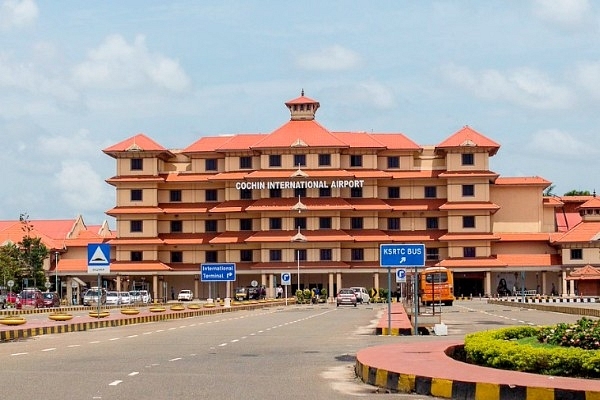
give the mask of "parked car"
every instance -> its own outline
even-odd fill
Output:
[[[120,305],[121,303],[121,295],[119,292],[115,291],[108,291],[106,294],[106,305]]]
[[[141,302],[147,304],[151,302],[151,297],[148,291],[146,290],[139,290],[139,293],[141,297]]]
[[[4,309],[5,307],[6,309],[7,299],[7,295],[8,293],[5,287],[0,287],[0,308]]]
[[[336,297],[336,303],[338,308],[341,305],[353,305],[355,308],[357,305],[357,298],[356,294],[354,290],[350,288],[343,288],[341,289],[340,289]]]
[[[130,291],[129,292],[130,297],[130,301],[133,305],[133,303],[141,303],[142,301],[142,295],[140,291],[136,290],[132,290]]]
[[[60,299],[57,292],[45,292],[43,294],[42,292],[44,307],[48,308],[53,307],[60,307]]]
[[[86,291],[83,298],[83,305],[87,306],[98,303],[99,299],[101,304],[106,304],[106,290],[102,288],[103,289],[98,289],[97,287],[93,287]]]
[[[16,292],[12,292],[7,293],[6,299],[7,301],[7,305],[15,305],[17,300],[18,295]]]
[[[180,291],[177,298],[178,301],[191,301],[193,298],[193,294],[191,290],[187,289],[182,289],[184,290],[180,290]]]
[[[349,289],[351,289],[356,293],[357,299],[360,304],[365,303],[369,304],[371,299],[369,294],[366,288],[364,287],[352,287]]]
[[[28,289],[21,290],[21,293],[17,296],[16,307],[17,309],[28,308],[44,308],[44,302],[42,292],[38,289]]]
[[[131,304],[131,297],[129,292],[120,292],[121,304],[123,305],[127,305]]]

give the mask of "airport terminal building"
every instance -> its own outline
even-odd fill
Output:
[[[542,195],[552,183],[540,177],[502,177],[490,169],[490,158],[498,152],[500,145],[467,125],[435,145],[424,146],[399,133],[335,132],[317,123],[316,116],[320,103],[303,95],[285,103],[291,119],[270,133],[205,136],[183,149],[168,149],[142,133],[102,150],[116,161],[116,175],[106,181],[116,189],[116,205],[106,213],[116,218],[116,237],[110,239],[112,266],[118,286],[123,279],[142,278],[152,286],[156,298],[167,297],[171,289],[191,288],[199,298],[230,296],[234,286],[245,286],[254,281],[267,287],[271,295],[283,272],[292,273],[291,294],[298,286],[327,288],[330,294],[346,286],[387,287],[387,270],[379,264],[379,246],[390,243],[424,243],[427,266],[444,266],[454,271],[456,296],[494,295],[501,280],[514,288],[536,289],[538,293],[550,294],[552,284],[564,295],[575,290],[565,279],[572,265],[580,266],[585,257],[570,262],[572,242],[557,242],[572,226],[582,222],[580,206],[590,199],[581,199],[566,213],[564,199]],[[236,263],[236,282],[208,283],[198,278],[202,263]]]

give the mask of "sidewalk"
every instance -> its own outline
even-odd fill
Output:
[[[418,342],[400,343],[363,349],[357,353],[355,370],[357,375],[363,382],[394,392],[414,393],[422,395],[453,399],[471,400],[600,400],[600,380],[557,377],[482,367],[457,361],[449,356],[457,346],[461,347],[464,342],[459,340],[450,340],[439,338],[431,338]],[[376,326],[379,333],[382,323],[387,328],[387,311]],[[579,308],[583,315],[587,314],[586,310]]]

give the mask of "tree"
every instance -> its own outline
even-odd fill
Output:
[[[551,185],[544,191],[543,196],[555,196],[554,189],[555,189],[555,185]]]
[[[20,255],[20,251],[18,247],[13,243],[9,243],[3,246],[0,246],[0,272],[2,275],[2,283],[5,287],[7,281],[12,280],[16,283],[19,281],[15,279],[21,276],[21,264],[19,260]]]
[[[564,194],[564,196],[588,196],[592,194],[589,191],[585,190],[572,190]]]
[[[41,283],[45,281],[45,277],[43,267],[43,262],[49,255],[49,249],[41,242],[41,238],[31,237],[31,233],[33,230],[33,226],[29,221],[27,214],[21,214],[19,219],[22,224],[22,228],[25,234],[21,242],[18,243],[19,252],[17,260],[21,267],[21,278],[33,278],[34,283],[34,287],[37,287],[38,282]]]

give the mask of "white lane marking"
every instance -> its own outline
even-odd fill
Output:
[[[177,329],[176,327],[172,327],[167,330],[171,331]]]
[[[43,349],[40,351],[45,352],[54,351],[57,349],[55,348],[45,348],[47,349]]]
[[[162,329],[158,329],[160,330],[156,330],[155,332],[161,332],[165,331]]]
[[[88,343],[92,344],[97,344],[101,342],[99,341],[92,341]]]
[[[23,352],[19,353],[14,353],[10,355],[12,356],[16,356],[25,355],[29,354],[26,352]]]
[[[128,376],[135,376],[139,374],[139,372],[137,371],[135,371],[130,373],[129,372]]]
[[[234,343],[239,341],[239,339],[234,339],[230,341],[230,343]]]
[[[113,341],[120,340],[120,338],[116,337],[118,338],[113,338],[109,339],[109,341]]]
[[[116,380],[112,382],[108,385],[111,386],[115,386],[123,382],[122,380]]]
[[[66,346],[69,348],[80,347],[82,346],[78,344],[77,344],[73,345]]]
[[[134,338],[139,336],[136,334],[134,335],[130,335],[126,337],[128,338]]]
[[[217,346],[222,347],[223,347],[227,345],[227,343],[223,343]]]
[[[174,358],[167,361],[171,362],[176,361],[183,359],[180,357],[176,357],[178,358]]]
[[[153,333],[152,331],[148,332],[144,332],[143,335],[149,335]]]

